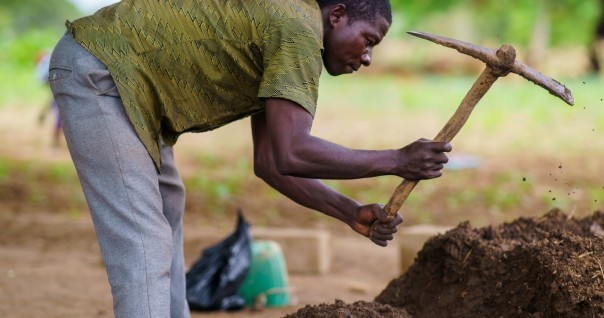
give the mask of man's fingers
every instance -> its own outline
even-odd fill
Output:
[[[388,224],[392,223],[393,225],[394,226],[399,224],[402,223],[402,216],[398,212],[396,216],[397,217],[391,218],[388,214],[384,209],[384,206],[379,204],[372,204],[371,206],[373,215],[377,220],[379,222],[383,224]]]
[[[381,246],[387,246],[387,241],[394,240],[394,235],[398,230],[397,226],[402,223],[403,220],[401,215],[397,213],[397,217],[391,220],[386,223],[381,223],[377,222],[373,224],[373,225],[370,229],[370,233],[369,238],[375,243]]]
[[[378,233],[376,233],[372,231],[373,232],[370,232],[368,237],[371,241],[377,245],[382,246],[387,246],[388,242],[388,241],[392,239],[392,237],[388,238],[389,237]]]
[[[384,217],[380,218],[379,216],[377,222],[373,223],[370,229],[371,232],[375,232],[383,234],[392,234],[397,232],[397,226],[403,222],[403,217],[398,212],[395,218],[391,219],[388,218],[386,213],[383,212]]]
[[[442,147],[442,151],[445,152],[451,152],[452,150],[452,145],[449,143],[443,143]]]
[[[439,152],[448,152],[452,151],[452,145],[448,142],[439,142],[424,138],[420,138],[418,141],[420,142],[429,143],[429,147],[434,151]]]
[[[437,163],[430,165],[429,169],[432,171],[440,171],[444,168],[444,164],[440,163]]]
[[[451,152],[452,150],[452,146],[450,143],[444,142],[432,142],[433,147],[432,149],[437,152]]]
[[[370,238],[371,241],[377,245],[384,247],[386,247],[388,244],[388,242],[383,240],[379,240],[374,238]]]
[[[446,163],[449,161],[449,157],[444,153],[440,153],[436,155],[435,159],[435,163],[445,164]]]
[[[385,235],[391,235],[397,232],[398,230],[396,226],[393,227],[391,226],[380,224],[376,225],[378,226],[372,227],[372,233],[376,234]]]
[[[380,221],[380,227],[394,229],[396,230],[396,227],[402,223],[403,223],[403,218],[401,214],[399,213],[397,213],[395,218],[391,219],[388,219],[387,217],[382,221]]]
[[[371,238],[374,239],[381,241],[389,241],[393,239],[395,237],[391,234],[373,233],[372,232]]]
[[[425,180],[428,180],[438,178],[442,176],[442,171],[440,170],[433,170],[435,171],[430,171],[426,173],[425,178]]]
[[[371,226],[369,230],[369,237],[371,241],[377,245],[382,246],[387,246],[389,241],[394,239],[394,234],[398,231],[397,226],[403,222],[402,216],[398,212],[394,218],[389,218],[387,213],[383,210],[382,206],[376,204],[373,215],[376,219]]]

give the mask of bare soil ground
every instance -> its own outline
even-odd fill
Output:
[[[90,219],[86,217],[75,219],[65,215],[56,216],[46,213],[8,213],[4,211],[0,215],[1,230],[0,235],[0,292],[4,296],[0,306],[0,316],[9,318],[44,317],[113,317],[110,290]],[[328,275],[289,275],[289,282],[292,292],[292,305],[281,308],[269,308],[259,311],[246,310],[232,313],[194,313],[192,317],[280,317],[308,304],[316,304],[337,299],[349,302],[360,300],[370,301],[380,292],[391,278],[398,276],[396,248],[378,249],[364,239],[344,234],[343,236],[334,235],[333,248],[334,252],[332,270]],[[186,230],[186,257],[189,264],[197,258],[200,249],[214,243],[229,232],[189,226]],[[362,260],[357,255],[364,255]]]
[[[81,201],[81,193],[64,185],[60,180],[8,172],[0,182],[0,317],[112,317],[110,292],[89,215],[81,205],[65,204],[69,200]],[[193,317],[313,317],[405,317],[401,306],[418,315],[417,303],[424,303],[425,299],[408,300],[395,297],[385,301],[395,307],[374,303],[375,298],[401,280],[407,284],[411,280],[398,271],[398,250],[395,242],[386,248],[378,248],[337,222],[300,208],[276,195],[264,192],[260,181],[246,181],[243,185],[246,196],[226,202],[221,213],[201,213],[213,210],[198,193],[189,193],[185,224],[185,250],[187,263],[194,261],[202,248],[214,243],[230,233],[235,222],[235,207],[242,206],[251,225],[274,226],[297,226],[326,229],[332,234],[333,267],[327,275],[289,275],[293,301],[289,307],[229,313],[194,313]],[[459,240],[450,246],[438,240],[429,245],[414,267],[416,272],[422,269],[451,268],[469,284],[478,284],[488,260],[498,261],[495,270],[504,272],[506,256],[520,261],[530,251],[535,252],[530,265],[515,267],[548,276],[548,293],[555,287],[562,293],[568,282],[589,287],[582,295],[588,295],[592,304],[602,304],[602,281],[596,264],[604,263],[600,242],[595,238],[580,238],[577,233],[548,232],[537,225],[530,236],[523,226],[514,238],[510,231],[496,226],[523,216],[538,218],[548,211],[545,207],[563,200],[554,201],[550,198],[540,206],[529,203],[516,210],[486,211],[483,205],[465,206],[462,210],[444,207],[443,198],[460,191],[441,182],[424,185],[432,199],[428,207],[433,223],[454,226],[469,219],[475,226],[494,224],[495,230],[492,240],[486,238],[485,230],[462,226],[454,233]],[[573,196],[576,187],[573,181],[596,182],[585,170],[565,168],[574,165],[589,168],[594,162],[564,162],[564,181],[559,180],[558,159],[547,156],[532,158],[526,155],[513,162],[509,157],[499,160],[497,154],[488,158],[489,164],[472,171],[476,189],[497,181],[497,170],[521,169],[556,184],[545,185],[537,184],[533,191],[547,192],[564,182],[563,188],[570,189],[567,197],[577,201],[567,213],[580,218],[589,217],[592,213],[577,195]],[[26,161],[37,160],[42,171],[51,163],[70,163],[66,148],[51,149],[44,128],[34,127],[35,111],[9,108],[0,115],[0,152],[5,159]],[[241,156],[250,157],[249,138],[226,138],[220,132],[208,137],[200,136],[183,138],[176,149],[184,178],[206,172],[198,166],[199,153],[220,151],[227,139],[229,148],[238,150],[217,159],[234,165]],[[574,266],[585,265],[565,276],[557,277],[554,268],[540,261],[539,247],[571,246],[575,249],[555,249],[560,261],[572,259]],[[431,295],[454,291],[452,300],[477,301],[477,294],[451,289],[451,282],[433,281],[418,274],[415,284],[429,283]],[[448,267],[440,267],[426,260],[427,255],[439,256]],[[234,130],[241,135],[247,136],[248,124],[236,124]],[[422,221],[417,214],[409,214],[405,224],[409,225]],[[47,194],[41,204],[32,193],[33,189]],[[387,189],[386,198],[398,181],[391,184],[377,184]],[[518,221],[517,225],[539,223],[541,219]],[[329,136],[329,130],[319,125],[319,135]],[[525,311],[540,317],[536,307],[528,307]],[[494,276],[491,280],[493,292],[500,289]],[[357,187],[372,187],[375,181],[365,181]],[[499,249],[488,258],[480,251]],[[526,293],[528,289],[510,289],[506,291]],[[588,246],[579,246],[579,240],[592,243]],[[317,307],[325,316],[315,315]],[[522,185],[522,173],[516,183]],[[441,255],[436,252],[442,250],[450,253]],[[462,285],[468,288],[476,285]]]

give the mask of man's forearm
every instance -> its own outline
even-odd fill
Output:
[[[266,116],[262,115],[256,116],[256,132],[257,136],[270,139],[271,154],[274,158],[274,163],[281,174],[305,178],[326,179],[356,179],[390,174],[404,163],[398,162],[401,157],[397,150],[357,150],[348,148],[311,135],[312,118],[305,110],[289,101],[285,100],[269,100],[267,104]]]
[[[396,175],[411,180],[421,180],[439,177],[444,164],[448,159],[444,152],[452,151],[450,144],[442,142],[429,142],[425,140],[419,140],[399,149],[393,150],[354,150],[311,135],[310,131],[312,126],[313,118],[307,111],[293,102],[281,99],[267,99],[265,113],[253,115],[253,128],[255,149],[273,157],[274,163],[281,174],[299,177],[322,179],[354,179],[384,175]]]
[[[332,189],[319,180],[281,175],[276,170],[271,172],[263,173],[258,174],[265,182],[275,189],[295,202],[301,205],[333,217],[349,225],[353,220],[353,215],[345,211],[352,211],[359,207],[359,203],[343,195]]]
[[[288,158],[284,158],[280,164],[279,171],[283,174],[305,178],[330,179],[357,179],[392,174],[395,167],[401,164],[396,162],[397,159],[396,150],[358,150],[347,148],[317,137],[311,136],[307,136],[305,141],[298,144],[292,147],[292,151],[288,153]]]

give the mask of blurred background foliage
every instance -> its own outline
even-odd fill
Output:
[[[64,30],[64,23],[66,19],[72,19],[81,15],[73,4],[67,0],[1,0],[0,5],[0,64],[13,67],[31,69],[35,62],[37,56],[40,52],[53,47]]]
[[[407,221],[442,224],[468,218],[485,223],[521,214],[540,213],[553,206],[576,210],[592,211],[603,206],[604,188],[600,176],[604,139],[599,138],[604,128],[604,99],[601,88],[604,73],[598,69],[604,54],[604,14],[604,0],[423,0],[413,1],[391,0],[394,10],[394,23],[387,37],[374,53],[376,62],[353,77],[322,77],[319,105],[324,105],[314,128],[318,135],[338,143],[373,149],[408,143],[419,137],[430,137],[440,128],[484,66],[469,57],[409,36],[404,32],[414,30],[438,34],[494,48],[506,43],[513,45],[519,53],[519,59],[568,85],[576,96],[577,106],[565,108],[559,101],[515,76],[500,80],[481,103],[488,107],[478,107],[455,146],[457,153],[477,155],[484,161],[483,166],[458,173],[453,177],[423,184],[406,204],[410,214]],[[0,160],[0,201],[15,198],[18,206],[30,201],[55,211],[81,211],[84,203],[71,165],[43,151],[42,133],[35,129],[35,118],[50,96],[48,88],[36,80],[35,64],[41,53],[50,51],[64,32],[64,22],[90,13],[81,11],[69,0],[0,0],[0,111],[0,122],[9,137],[0,144],[0,150],[26,161]],[[265,214],[267,224],[283,213],[282,224],[289,224],[288,216],[298,216],[300,209],[254,178],[250,171],[248,139],[236,137],[250,133],[247,123],[235,123],[216,132],[182,138],[183,175],[188,188],[188,210],[210,212],[227,217],[237,204]],[[384,176],[377,181],[329,182],[330,186],[364,202],[385,202],[400,180]],[[51,166],[41,164],[46,159]]]
[[[519,53],[519,59],[551,76],[560,77],[575,77],[600,73],[600,61],[604,55],[604,0],[512,0],[508,1],[490,0],[435,0],[413,1],[391,0],[394,12],[394,22],[387,38],[375,53],[379,63],[366,72],[404,74],[448,73],[462,75],[475,74],[482,65],[472,64],[473,60],[459,54],[444,56],[450,52],[410,38],[404,31],[418,30],[442,35],[491,47],[498,47],[503,43],[513,44]],[[42,54],[50,52],[63,33],[65,20],[73,20],[90,13],[80,11],[74,4],[76,0],[1,0],[0,5],[0,83],[0,106],[12,103],[31,103],[48,97],[48,92],[36,79],[34,72],[36,62]]]
[[[530,1],[518,0],[501,1],[493,0],[437,0],[417,1],[391,0],[396,15],[400,24],[399,28],[406,29],[429,25],[441,26],[442,30],[463,29],[476,35],[480,41],[496,38],[498,42],[509,42],[521,45],[530,45],[530,41],[545,41],[550,45],[555,46],[571,44],[576,45],[589,45],[594,38],[595,24],[601,15],[602,0],[534,0]],[[539,35],[546,38],[538,39]]]
[[[391,0],[394,9],[395,21],[389,38],[401,36],[405,30],[419,29],[480,43],[492,41],[497,43],[506,42],[525,47],[533,52],[527,54],[535,59],[539,59],[540,52],[549,48],[569,45],[589,47],[598,36],[596,33],[598,21],[602,18],[603,0],[535,0],[531,1],[517,0],[504,1],[496,0],[431,0],[417,1]],[[38,52],[51,48],[64,30],[64,20],[73,19],[83,15],[69,0],[1,0],[0,5],[0,64],[5,65],[9,64],[30,69]]]

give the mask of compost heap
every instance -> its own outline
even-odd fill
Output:
[[[417,255],[414,263],[405,274],[389,283],[374,302],[358,302],[348,305],[340,301],[330,305],[307,306],[286,318],[315,317],[361,317],[365,318],[382,317],[548,317],[604,317],[604,213],[598,212],[591,216],[581,219],[570,218],[558,210],[553,210],[541,218],[522,218],[499,226],[474,229],[467,221],[446,233],[431,238]]]

